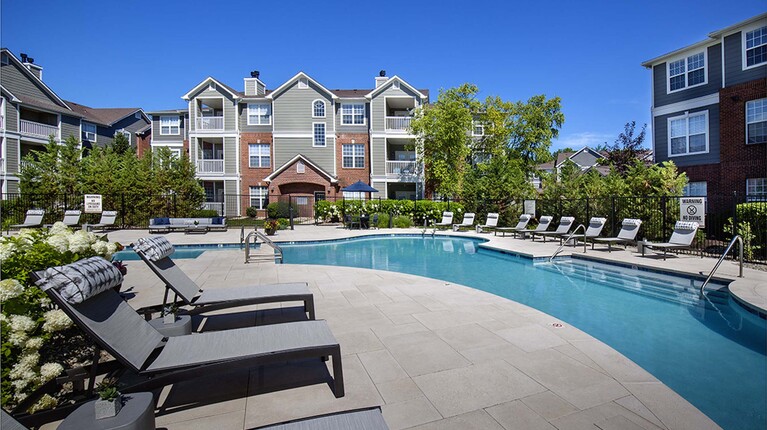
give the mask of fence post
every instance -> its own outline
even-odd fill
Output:
[[[616,222],[615,201],[615,195],[611,196],[611,214],[612,224],[611,222],[612,234],[615,235],[616,233]]]
[[[292,204],[292,197],[289,193],[288,197],[289,213],[289,217],[290,229],[294,231],[294,220]]]
[[[175,193],[173,195],[173,215],[175,218],[178,214],[177,213],[177,204],[176,197],[177,197]]]
[[[666,197],[665,195],[661,197],[661,201],[662,223],[662,229],[661,227],[662,235],[662,241],[663,239],[664,241],[667,236],[666,232],[667,232],[666,220],[667,218],[667,195]]]
[[[122,221],[122,226],[120,226],[124,229],[126,225],[125,218],[125,198],[124,193],[125,192],[121,193],[121,211],[120,209]]]
[[[589,199],[587,196],[586,201],[586,220],[584,224],[586,226],[588,226],[590,221],[590,210]]]
[[[735,237],[737,230],[738,220],[737,207],[738,203],[737,198],[737,191],[733,191],[732,205],[733,217],[732,215],[733,220],[732,227],[732,237]]]

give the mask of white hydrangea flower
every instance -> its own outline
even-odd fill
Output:
[[[13,345],[20,346],[25,344],[28,338],[27,332],[19,331],[12,331],[8,337],[8,342]]]
[[[49,236],[46,242],[60,252],[66,252],[69,248],[70,238],[70,234],[65,232],[65,233],[56,234]]]
[[[113,254],[117,252],[117,244],[113,242],[107,242],[107,248],[106,253],[109,257],[105,256],[105,258],[110,259]]]
[[[24,345],[25,349],[32,351],[36,351],[43,347],[44,342],[42,338],[38,337],[32,337],[34,338],[29,338]]]
[[[12,367],[9,373],[9,377],[14,380],[25,380],[29,382],[35,380],[37,376],[35,369],[39,360],[39,354],[35,353],[28,353],[21,356],[17,364]]]
[[[21,355],[19,359],[19,365],[25,366],[30,369],[34,367],[38,364],[40,357],[39,353],[35,352],[30,352]]]
[[[0,323],[7,323],[8,321],[8,319],[5,314],[0,313]]]
[[[29,408],[28,412],[31,414],[40,411],[55,408],[58,404],[57,399],[53,397],[48,394],[44,394],[33,406]]]
[[[58,221],[53,224],[49,231],[51,235],[67,234],[71,233],[70,229],[62,222]]]
[[[6,260],[12,256],[16,249],[15,245],[13,243],[9,242],[2,242],[4,243],[0,243],[0,261]]]
[[[22,390],[28,385],[29,385],[30,381],[26,379],[19,379],[11,382],[11,384],[17,392],[21,391]]]
[[[91,245],[91,248],[96,254],[104,256],[107,252],[107,242],[105,242],[101,240],[97,241]]]
[[[87,232],[79,231],[69,236],[69,250],[74,253],[78,253],[86,251],[90,249],[92,242],[89,237]]]
[[[20,229],[19,234],[18,232],[17,238],[22,239],[31,245],[34,241],[33,234],[35,230],[29,229]]]
[[[58,363],[46,363],[40,367],[40,382],[43,384],[51,380],[61,374],[64,370],[62,365]]]
[[[15,279],[7,279],[0,281],[0,303],[4,302],[7,300],[20,296],[24,291],[24,286],[20,282]]]
[[[16,331],[25,332],[29,332],[35,329],[37,325],[35,321],[31,318],[25,315],[10,315],[10,326],[12,330]]]
[[[72,325],[72,321],[63,311],[59,309],[48,311],[44,314],[45,321],[43,325],[43,331],[50,333],[56,332],[67,328]]]

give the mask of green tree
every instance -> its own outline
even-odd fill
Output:
[[[25,194],[48,195],[81,193],[82,174],[81,161],[83,152],[79,139],[71,135],[62,143],[57,142],[52,134],[43,151],[37,151],[28,155],[23,158],[24,162],[19,175],[21,192]]]
[[[125,135],[121,133],[116,133],[113,140],[112,144],[110,145],[112,149],[116,154],[121,155],[127,152],[133,151],[133,148],[131,147],[129,139]]]
[[[646,135],[646,123],[642,128],[640,132],[635,137],[635,130],[636,122],[632,121],[624,125],[624,130],[618,137],[612,146],[607,146],[605,152],[605,158],[599,161],[602,164],[611,166],[621,174],[625,175],[630,168],[639,160],[643,152],[643,145]]]
[[[531,97],[526,103],[520,101],[515,103],[507,126],[509,130],[509,147],[513,155],[521,159],[524,170],[531,174],[536,172],[536,166],[551,160],[550,148],[552,139],[558,137],[559,131],[565,119],[564,115],[561,110],[561,100],[558,96],[547,100],[544,94]]]

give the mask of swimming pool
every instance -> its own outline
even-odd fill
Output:
[[[697,297],[700,281],[572,258],[563,259],[554,264],[481,248],[478,240],[441,237],[376,237],[339,241],[281,244],[285,263],[335,265],[394,271],[450,281],[486,291],[531,306],[577,327],[621,352],[677,392],[726,429],[761,429],[765,426],[767,397],[767,321],[746,311],[732,300],[726,290],[708,292],[705,301]]]
[[[237,250],[241,249],[240,244],[235,244],[206,244],[184,245],[174,245],[175,252],[170,257],[174,259],[194,259],[198,257],[205,251],[228,250]],[[133,251],[131,247],[126,247],[125,250],[117,252],[113,255],[112,260],[131,261],[140,260],[140,257]]]

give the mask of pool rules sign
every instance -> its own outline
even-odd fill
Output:
[[[705,197],[682,197],[680,200],[680,221],[691,222],[697,222],[700,227],[705,227]]]
[[[84,197],[84,213],[102,213],[102,195],[92,194],[86,194]]]

